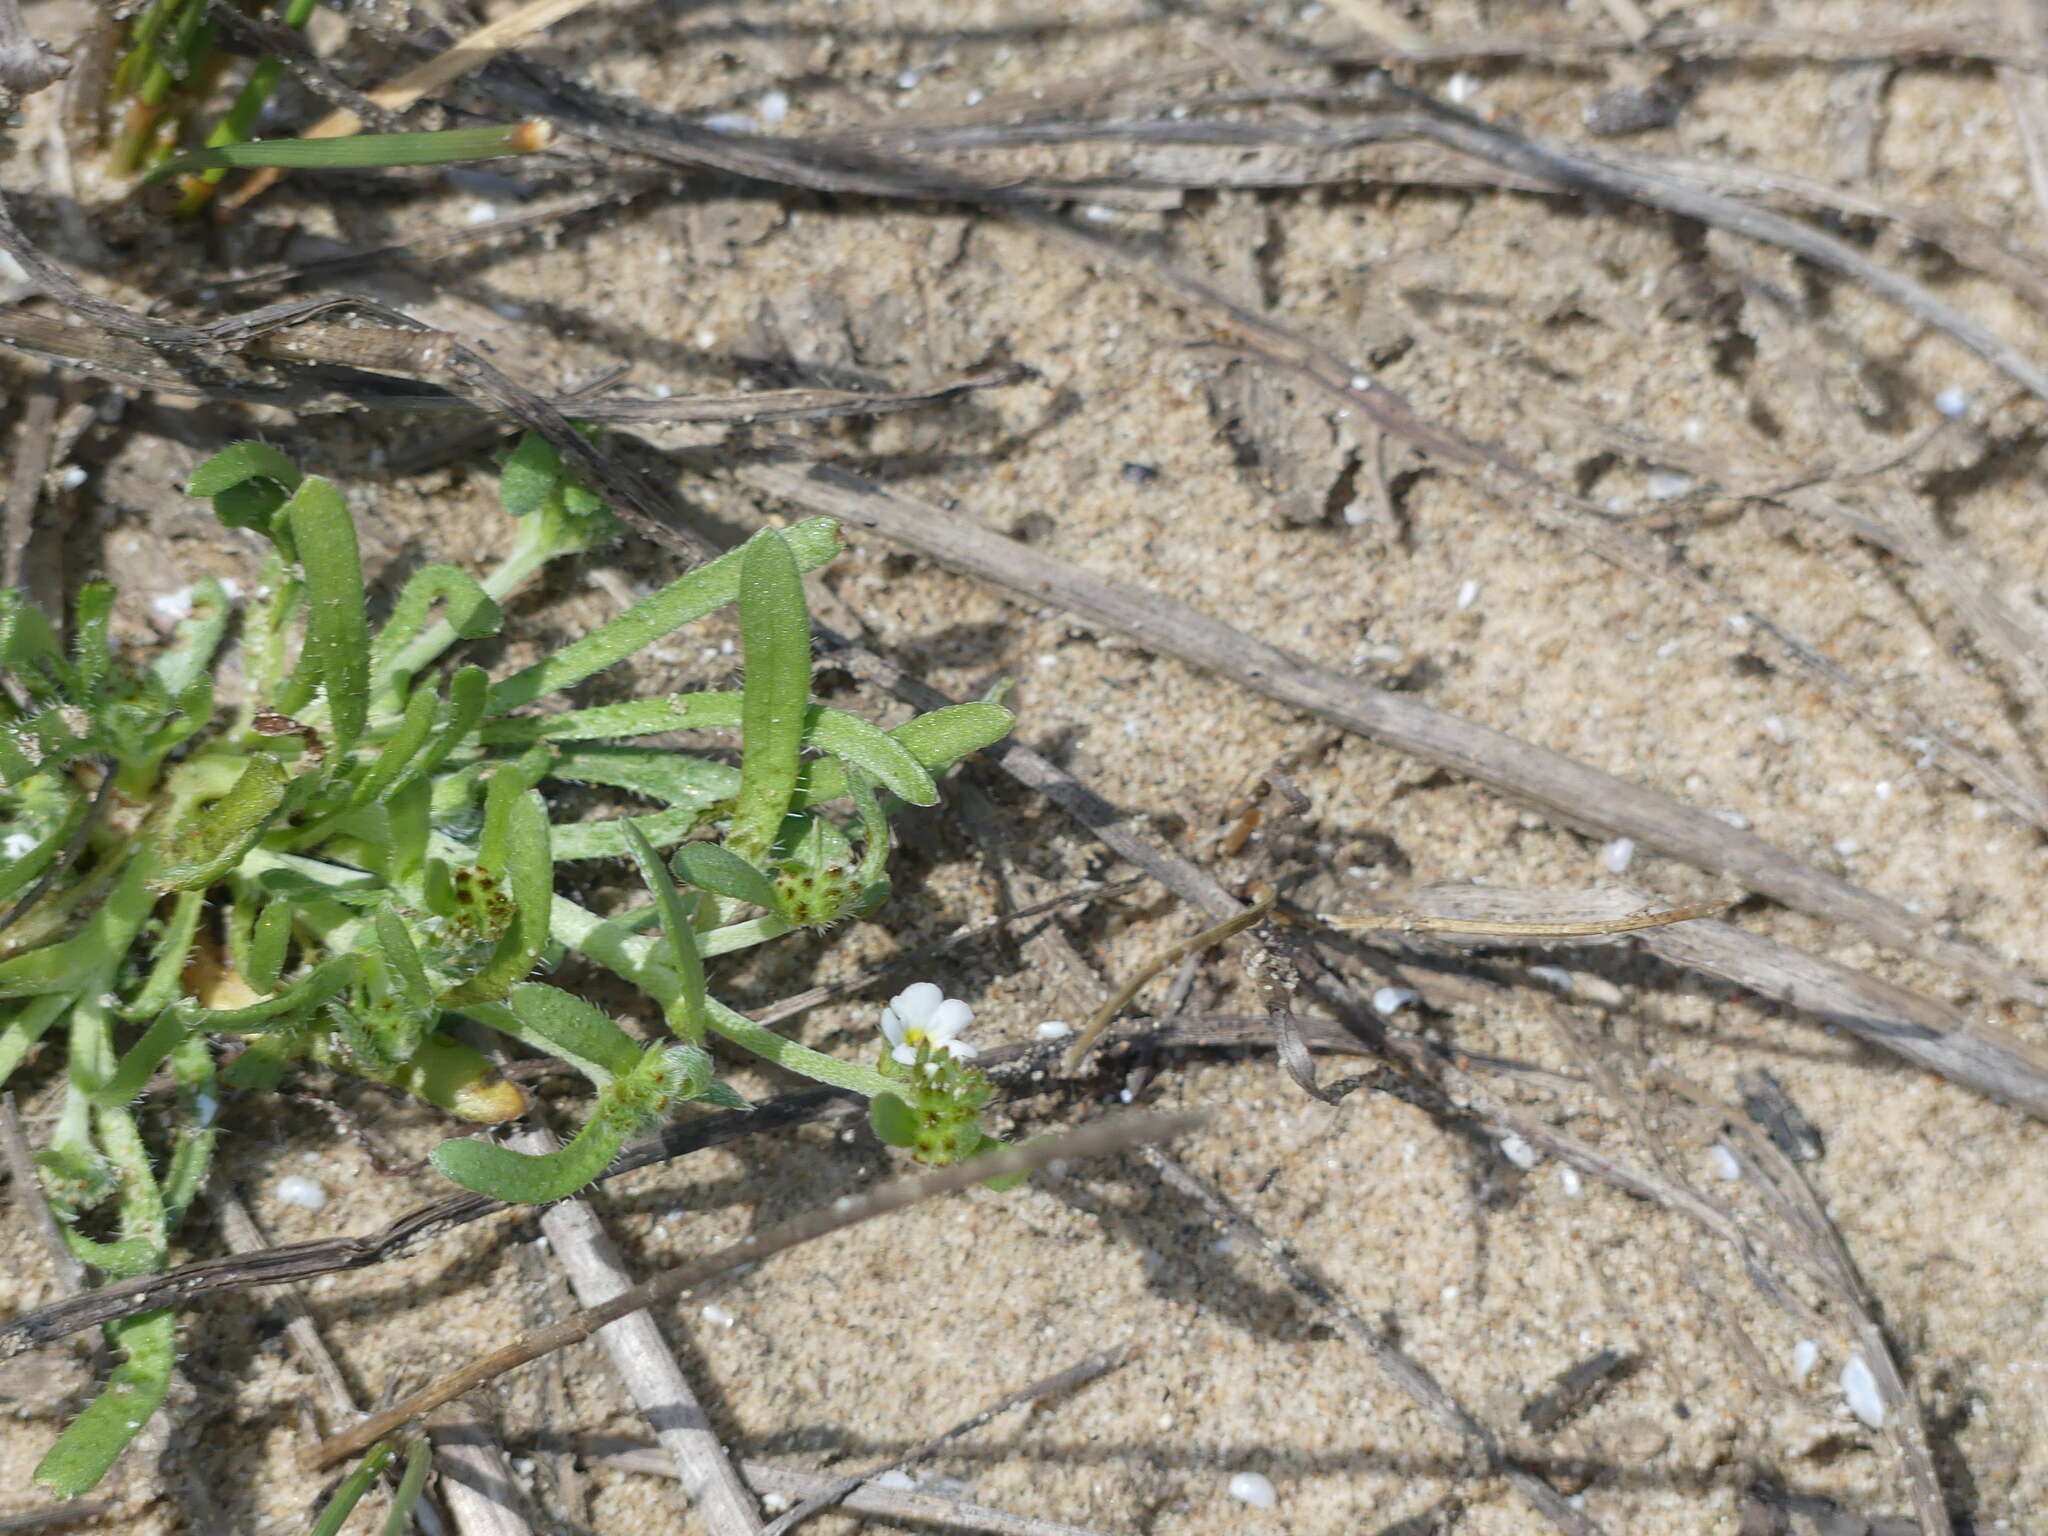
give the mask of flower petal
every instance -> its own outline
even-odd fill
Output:
[[[925,1022],[925,1029],[935,1044],[943,1044],[955,1038],[973,1022],[973,1011],[966,1002],[954,999],[944,999],[932,1010]]]
[[[917,1052],[915,1048],[906,1044],[897,1044],[891,1052],[892,1059],[901,1064],[908,1065],[914,1064],[917,1059]]]
[[[965,1061],[974,1059],[978,1054],[978,1048],[964,1041],[954,1040],[945,1043],[944,1047],[955,1059]]]
[[[933,1013],[944,1001],[944,993],[940,987],[930,982],[919,982],[907,987],[893,998],[889,1005],[906,1027],[927,1026]]]
[[[893,1007],[885,1007],[881,1016],[880,1027],[888,1041],[899,1048],[903,1046],[908,1028]]]

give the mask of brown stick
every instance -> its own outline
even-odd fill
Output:
[[[756,465],[739,471],[745,481],[801,506],[830,513],[1040,604],[1050,602],[1142,644],[1371,739],[1480,781],[1547,810],[1564,822],[1655,847],[1795,908],[1855,927],[1883,944],[1925,956],[2009,997],[2048,1005],[2048,987],[1966,945],[1938,938],[1917,915],[1657,791],[1432,707],[1410,696],[1379,690],[1256,639],[1173,600],[1115,583],[833,466]]]
[[[890,1180],[861,1195],[851,1195],[695,1261],[670,1268],[602,1303],[486,1355],[355,1427],[303,1452],[299,1460],[314,1471],[356,1454],[415,1419],[514,1368],[586,1338],[618,1319],[673,1299],[712,1278],[861,1223],[991,1179],[1079,1161],[1189,1132],[1204,1121],[1200,1114],[1173,1115],[1121,1115],[1098,1121],[1053,1142],[983,1156],[925,1176]]]

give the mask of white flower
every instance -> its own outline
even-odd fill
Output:
[[[893,1060],[906,1065],[916,1063],[919,1045],[927,1043],[936,1051],[944,1051],[961,1060],[973,1059],[977,1049],[957,1038],[972,1022],[973,1013],[967,1002],[946,998],[940,986],[922,981],[906,988],[892,999],[882,1013],[881,1028],[891,1045]]]

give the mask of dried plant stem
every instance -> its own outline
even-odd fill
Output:
[[[801,506],[831,513],[1040,604],[1049,602],[1191,665],[1225,676],[1282,703],[1302,708],[1331,723],[1529,801],[1572,824],[1660,849],[1802,911],[1859,929],[1872,938],[1947,966],[2004,995],[2035,1004],[2048,1003],[2048,987],[1969,946],[1934,936],[1925,920],[1896,904],[1784,853],[1766,842],[1662,793],[1396,693],[1376,689],[1264,642],[1163,596],[1121,585],[836,467],[756,465],[738,471],[744,481]]]
[[[1248,906],[1195,935],[1171,945],[1137,968],[1093,1014],[1067,1051],[1064,1061],[1065,1070],[1072,1071],[1111,1023],[1153,977],[1184,958],[1194,956],[1252,927],[1272,910],[1277,895],[1269,888]]]
[[[621,1318],[596,1334],[612,1366],[674,1464],[686,1495],[713,1536],[750,1536],[762,1526],[753,1498],[732,1464],[651,1313],[643,1310]],[[584,1307],[600,1306],[632,1288],[629,1273],[588,1200],[574,1198],[549,1206],[541,1215],[541,1227]],[[543,1127],[516,1134],[509,1144],[527,1154],[558,1152],[560,1142]]]
[[[869,1220],[990,1179],[1085,1159],[1187,1132],[1202,1122],[1201,1115],[1116,1115],[1048,1143],[991,1154],[920,1177],[888,1181],[861,1195],[852,1195],[699,1259],[664,1271],[605,1302],[486,1355],[361,1424],[310,1449],[300,1460],[315,1470],[354,1455],[418,1417],[512,1369],[591,1336],[609,1323],[682,1295],[707,1280]]]
[[[1391,1382],[1483,1457],[1489,1469],[1507,1479],[1540,1514],[1567,1536],[1598,1536],[1600,1529],[1543,1478],[1510,1456],[1497,1435],[1471,1414],[1418,1363],[1367,1322],[1348,1301],[1220,1193],[1163,1150],[1148,1146],[1139,1153],[1175,1191],[1199,1205],[1241,1242],[1258,1251],[1295,1292],[1305,1298],[1334,1325],[1362,1346]]]

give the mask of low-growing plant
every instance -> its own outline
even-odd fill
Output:
[[[407,579],[381,625],[372,623],[354,523],[339,490],[259,442],[238,443],[202,464],[188,485],[228,528],[252,530],[270,545],[260,587],[239,613],[217,581],[201,582],[170,646],[140,665],[113,638],[114,591],[95,583],[78,596],[69,647],[21,593],[0,593],[0,1083],[30,1062],[61,1058],[62,1108],[39,1160],[46,1191],[71,1250],[108,1279],[154,1272],[205,1177],[227,1093],[268,1090],[304,1060],[393,1086],[474,1123],[521,1115],[524,1096],[443,1024],[462,1017],[569,1062],[595,1085],[594,1108],[567,1146],[535,1156],[473,1138],[443,1141],[432,1162],[458,1185],[511,1202],[559,1200],[595,1179],[625,1143],[689,1100],[744,1109],[705,1047],[715,1035],[796,1073],[868,1096],[877,1132],[929,1162],[953,1162],[990,1144],[979,1118],[991,1092],[958,1034],[966,1007],[913,987],[892,1004],[876,1066],[811,1050],[741,1016],[706,990],[706,959],[869,913],[886,897],[891,812],[938,800],[934,774],[1007,733],[1012,716],[992,701],[941,708],[889,730],[811,699],[811,637],[801,578],[838,552],[837,525],[819,518],[764,532],[529,666],[500,677],[446,659],[459,644],[499,633],[505,600],[550,561],[591,548],[616,533],[609,511],[530,435],[503,462],[500,497],[519,529],[511,554],[481,579],[448,563],[423,566]],[[66,1495],[92,1487],[163,1397],[175,1356],[172,1315],[156,1311],[108,1329],[124,1360],[37,1473]],[[584,708],[544,708],[567,690],[725,605],[736,605],[745,661],[742,686]],[[571,951],[626,980],[659,1005],[668,1036],[650,1043],[545,976]],[[625,915],[603,916],[555,893],[558,863],[630,859],[653,901]],[[551,821],[543,785],[604,785],[660,806],[618,819]],[[700,729],[738,733],[738,763],[637,743],[637,738]]]

